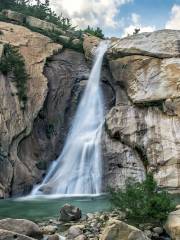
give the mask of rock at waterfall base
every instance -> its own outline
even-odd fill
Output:
[[[60,220],[66,222],[79,220],[81,218],[82,214],[80,209],[74,206],[67,204],[65,204],[60,210]]]
[[[135,227],[132,226],[125,223],[124,222],[112,219],[110,219],[105,228],[100,239],[101,240],[149,240],[149,238],[140,230]]]
[[[76,226],[71,226],[68,231],[67,239],[69,240],[74,239],[80,236],[81,234],[82,236],[82,229],[81,231],[80,227]]]
[[[165,229],[172,239],[173,240],[180,240],[180,208],[179,210],[172,212],[169,214],[167,221],[165,225]]]
[[[32,237],[37,239],[41,239],[43,236],[38,225],[31,221],[24,219],[12,219],[8,218],[6,219],[0,220],[0,229],[2,230],[6,230],[12,232],[14,232],[18,234],[27,236]],[[6,236],[11,236],[11,234],[9,233],[2,233]],[[23,238],[19,238],[19,240],[23,240]]]

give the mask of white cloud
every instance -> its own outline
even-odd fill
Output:
[[[132,35],[135,29],[140,29],[140,32],[151,32],[156,30],[156,27],[154,26],[148,26],[144,25],[141,23],[141,19],[140,15],[136,14],[137,13],[132,13],[131,16],[131,24],[128,26],[124,28],[123,32],[122,37],[126,37],[128,35]]]
[[[173,29],[180,30],[180,5],[175,5],[177,4],[173,5],[172,9],[171,10],[171,15],[170,19],[166,24],[165,28],[168,29]]]
[[[93,27],[97,27],[98,26],[104,29],[112,28],[115,29],[119,27],[118,24],[119,24],[117,19],[120,7],[122,5],[134,1],[132,0],[57,0],[50,0],[50,3],[52,7],[58,14],[62,13],[66,16],[71,18],[72,20],[73,25],[78,26],[81,28],[85,28],[89,25]]]

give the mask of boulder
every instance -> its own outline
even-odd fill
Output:
[[[73,239],[74,239],[79,236],[82,235],[82,229],[81,231],[80,227],[76,226],[71,226],[68,231],[67,235],[67,239],[70,239],[68,240]]]
[[[60,210],[60,220],[63,221],[67,222],[70,221],[75,221],[80,219],[82,215],[81,210],[78,208],[74,206],[67,204],[65,204]]]
[[[161,227],[155,227],[152,229],[154,233],[161,234],[163,233],[163,228]]]
[[[136,228],[125,223],[124,222],[112,219],[110,219],[102,234],[102,235],[100,238],[100,240],[137,240],[149,240],[149,238],[145,236],[145,235],[143,232]]]
[[[62,29],[58,28],[58,26],[50,22],[45,21],[31,16],[27,16],[26,18],[26,22],[29,26],[41,29],[47,31],[55,31],[59,33],[59,34],[63,34],[65,33]]]
[[[2,13],[5,17],[9,19],[17,22],[21,24],[27,24],[31,27],[37,28],[46,31],[55,31],[59,33],[60,34],[65,34],[65,32],[63,30],[53,23],[45,21],[35,17],[31,16],[27,16],[18,12],[10,10],[6,10],[6,9],[2,11]]]
[[[9,231],[16,232],[17,234],[21,234],[24,235],[38,239],[41,239],[43,235],[42,234],[38,225],[31,221],[24,219],[12,219],[8,218],[6,219],[0,220],[0,229],[1,229]]]
[[[180,31],[176,30],[173,30],[165,29],[163,30],[158,30],[158,31],[142,33],[134,35],[119,39],[113,39],[111,42],[111,47],[109,48],[108,55],[113,58],[115,58],[130,55],[138,55],[151,56],[159,58],[178,57],[180,57],[179,47]]]
[[[41,227],[41,229],[40,229],[43,235],[44,234],[48,234],[46,235],[50,234],[54,234],[57,230],[57,226],[49,225]]]
[[[73,240],[86,240],[87,239],[85,235],[81,234],[83,235],[80,235]]]
[[[14,21],[18,22],[22,24],[25,23],[26,16],[25,15],[15,11],[5,9],[5,10],[2,11],[2,14],[7,18]]]
[[[68,44],[70,41],[70,37],[63,35],[59,35],[60,42],[61,40],[62,42],[63,43]]]
[[[135,103],[142,103],[160,101],[166,99],[174,99],[180,97],[179,88],[180,62],[180,58],[175,58],[161,59],[147,56],[135,55],[133,56],[128,56],[120,58],[110,61],[110,66],[113,76],[117,83],[126,87],[129,98]],[[178,108],[174,110],[178,113]]]
[[[47,239],[45,240],[60,240],[61,238],[56,234],[51,235],[47,236]]]
[[[72,44],[75,46],[79,46],[81,44],[81,40],[77,38],[72,40]]]
[[[176,208],[176,210],[180,210],[180,205],[177,205]]]
[[[0,240],[16,240],[14,239],[19,240],[34,240],[36,239],[20,234],[19,234],[15,232],[5,230],[1,229],[0,230]]]
[[[170,236],[172,239],[173,240],[180,240],[180,210],[176,210],[178,211],[171,212],[169,215],[164,227],[166,231]]]
[[[93,36],[84,34],[86,35],[84,35],[83,48],[85,53],[85,57],[90,60],[92,60],[93,56],[94,56],[94,52],[97,47],[99,44],[101,40],[100,38]]]

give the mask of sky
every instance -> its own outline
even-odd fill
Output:
[[[133,33],[135,28],[140,28],[141,32],[149,32],[164,28],[169,29],[175,29],[180,30],[180,0],[50,0],[50,3],[53,9],[58,13],[71,18],[74,26],[78,26],[83,29],[89,25],[92,27],[100,27],[103,31],[107,37],[123,37]]]

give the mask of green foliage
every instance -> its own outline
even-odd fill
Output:
[[[62,13],[59,17],[49,6],[49,2],[48,0],[44,1],[46,2],[37,0],[36,3],[30,0],[1,0],[0,3],[0,10],[5,9],[11,9],[11,10],[19,12],[26,15],[33,16],[42,20],[44,20],[55,24],[64,30],[74,29],[74,27],[72,27],[71,20],[68,18],[63,16]]]
[[[5,75],[9,74],[7,73],[12,73],[13,75],[13,79],[16,83],[16,86],[18,90],[18,95],[19,99],[23,104],[23,109],[25,106],[25,104],[27,100],[27,96],[26,94],[27,90],[27,86],[26,86],[29,76],[26,72],[24,59],[23,58],[20,54],[17,49],[9,44],[5,44],[4,46],[4,50],[3,55],[1,59],[0,66],[0,71]]]
[[[3,9],[8,9],[14,7],[16,3],[15,4],[15,0],[1,0],[0,3],[0,11]]]
[[[104,35],[101,29],[98,27],[95,29],[94,29],[89,26],[88,25],[87,29],[84,30],[85,33],[88,33],[94,36],[98,37],[102,39],[104,39]]]
[[[55,42],[63,45],[64,48],[68,48],[73,49],[79,52],[83,52],[83,45],[82,38],[79,45],[74,45],[72,42],[73,38],[72,40],[72,37],[68,43],[64,41],[63,40],[59,35],[59,33],[55,31],[48,31],[33,27],[32,27],[28,25],[26,25],[26,27],[35,32],[37,32],[50,38]]]
[[[157,223],[162,223],[166,220],[168,213],[172,211],[175,207],[171,200],[170,195],[166,191],[158,189],[157,183],[154,181],[153,177],[150,173],[144,182],[140,183],[136,182],[132,179],[129,179],[126,184],[125,190],[120,189],[116,190],[110,188],[110,195],[111,203],[117,208],[123,212],[125,212],[128,220],[134,223],[142,223],[146,222]]]

